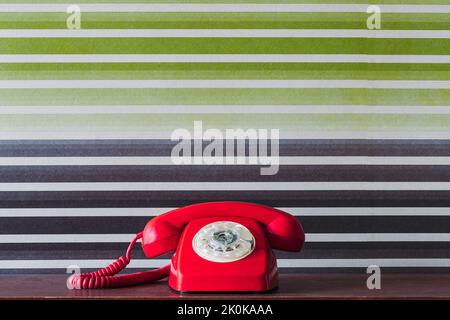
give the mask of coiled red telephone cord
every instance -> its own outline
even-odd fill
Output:
[[[169,275],[170,265],[165,266],[154,270],[123,275],[115,275],[124,269],[131,262],[131,251],[134,245],[142,236],[142,232],[139,232],[131,242],[126,252],[126,255],[120,257],[111,264],[106,267],[90,273],[78,274],[74,274],[69,277],[68,281],[73,289],[89,289],[108,288],[130,286],[154,281],[162,279]]]

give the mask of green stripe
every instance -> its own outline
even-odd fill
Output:
[[[89,132],[122,131],[133,132],[173,130],[177,128],[192,128],[194,120],[202,120],[204,130],[211,128],[225,129],[230,128],[280,128],[281,133],[288,131],[300,132],[312,130],[339,131],[380,131],[397,132],[412,131],[416,132],[419,127],[422,132],[450,132],[450,115],[419,115],[407,114],[403,115],[361,114],[274,114],[267,115],[261,114],[223,114],[219,116],[211,114],[202,114],[200,119],[198,115],[137,114],[127,115],[118,114],[84,115],[72,114],[68,115],[1,115],[0,120],[0,132],[32,132],[42,131],[49,132]]]
[[[89,29],[216,29],[258,29],[262,28],[277,29],[365,29],[368,14],[364,13],[82,13],[82,29]],[[63,13],[0,13],[0,29],[66,29],[66,20],[69,14]],[[382,18],[382,29],[443,30],[450,28],[450,14],[411,14],[383,13]]]
[[[0,105],[6,106],[11,105],[47,105],[51,106],[66,105],[213,105],[291,105],[376,105],[428,105],[433,106],[448,105],[450,100],[450,90],[442,89],[298,89],[172,89],[167,89],[0,89]]]
[[[355,38],[1,38],[0,43],[0,54],[147,54],[190,54],[281,54],[411,54],[440,54],[447,55],[450,51],[450,39],[377,39]]]
[[[48,79],[115,79],[119,80],[144,79],[347,79],[390,80],[450,80],[450,64],[378,64],[356,63],[99,63],[65,63],[61,64],[55,63],[19,63],[15,64],[0,64],[0,80],[12,80],[25,79],[29,80]]]

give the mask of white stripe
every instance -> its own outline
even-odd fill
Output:
[[[450,216],[450,208],[446,207],[345,207],[285,207],[280,207],[279,209],[298,217],[309,216],[371,216]],[[95,217],[111,217],[115,216],[124,217],[142,216],[151,217],[165,213],[177,208],[149,208],[144,208],[0,208],[0,217]]]
[[[5,29],[0,31],[0,38],[199,38],[203,37],[226,38],[232,37],[233,38],[417,38],[426,38],[446,39],[450,38],[450,30],[377,30],[355,29],[82,29],[78,30],[58,29]]]
[[[379,106],[357,105],[249,105],[153,105],[141,106],[125,105],[97,106],[0,106],[0,114],[230,114],[234,113],[245,114],[282,114],[286,113],[301,114],[327,114],[331,113],[342,114],[352,114],[356,113],[361,114],[450,114],[450,106]]]
[[[68,268],[72,270],[76,266],[83,268],[102,268],[113,262],[115,260],[100,260],[85,259],[81,260],[0,260],[0,269],[64,269]],[[133,259],[127,267],[128,268],[158,268],[170,263],[170,261],[165,259]]]
[[[22,234],[6,235],[2,234],[0,237],[0,243],[70,243],[111,243],[115,242],[119,243],[124,242],[126,243],[131,241],[135,235],[131,234]]]
[[[306,235],[306,242],[428,242],[450,242],[450,233],[310,233]]]
[[[8,209],[0,208],[0,218],[9,217],[88,217],[93,216],[102,217],[122,216],[126,217],[139,216],[145,216],[149,217],[156,216],[174,209],[176,208],[30,208],[21,209],[15,208]]]
[[[101,182],[71,183],[0,183],[0,192],[51,191],[204,191],[313,191],[338,191],[343,190],[368,191],[450,191],[450,182],[109,182],[105,183]]]
[[[15,89],[23,89],[76,88],[94,89],[109,88],[192,88],[296,88],[344,88],[377,89],[450,89],[450,81],[432,80],[0,80],[0,88]]]
[[[244,63],[248,62],[271,63],[312,63],[316,62],[333,63],[450,63],[450,55],[377,55],[355,54],[2,54],[0,57],[0,63],[149,63],[153,62],[160,63],[172,63],[186,63],[190,62],[195,63]]]
[[[368,5],[364,4],[79,4],[81,12],[365,12],[367,11]],[[381,11],[385,13],[450,13],[450,5],[379,5]],[[65,12],[70,4],[0,4],[0,12]]]
[[[450,157],[440,156],[411,157],[405,156],[398,157],[382,156],[378,157],[360,156],[286,156],[282,157],[264,157],[264,161],[279,162],[280,165],[450,165]],[[126,157],[121,157],[0,157],[0,166],[101,166],[147,166],[176,165],[171,157]],[[258,163],[259,157],[223,157],[224,165],[228,166],[233,165],[262,165]],[[191,157],[191,166],[203,166],[212,161],[215,157]],[[233,163],[227,163],[226,160],[234,160]],[[254,160],[254,164],[249,160]],[[174,158],[179,160],[183,158]],[[188,164],[179,164],[185,166]]]
[[[450,242],[450,233],[324,233],[320,234],[316,233],[310,233],[306,235],[306,242]],[[131,241],[135,235],[133,234],[10,234],[4,235],[3,233],[0,237],[0,243],[90,243],[127,243]]]
[[[377,259],[371,258],[373,259],[288,259],[278,260],[278,266],[283,268],[366,268],[371,265],[376,265],[380,267],[450,267],[450,259],[435,259],[437,258],[429,259],[416,259],[412,258],[404,259],[390,259],[392,258]]]
[[[304,207],[300,207],[296,208],[278,208],[295,216],[362,216],[434,216],[450,216],[450,208],[446,207],[372,207],[374,208],[368,207],[322,207],[324,208],[316,207],[312,208]]]
[[[450,267],[450,259],[441,258],[421,259],[390,259],[392,258],[376,259],[370,259],[277,259],[278,266],[282,268],[366,268],[371,265],[376,265],[382,267]],[[65,269],[77,266],[83,269],[96,269],[105,267],[115,260],[89,259],[83,259],[81,260],[0,260],[0,269]],[[158,268],[170,263],[169,259],[132,259],[127,268]]]
[[[393,157],[389,156],[383,157],[357,156],[294,156],[290,157],[280,157],[280,165],[450,165],[450,157],[410,157],[406,156],[402,157]]]
[[[399,139],[406,140],[450,140],[450,132],[442,131],[422,131],[418,130],[412,131],[405,130],[389,131],[345,131],[333,130],[327,131],[303,130],[299,128],[295,130],[286,128],[280,132],[280,139],[306,139],[310,140],[317,139],[337,140],[342,139],[355,139],[378,140],[382,139],[389,140],[395,140]],[[71,132],[55,131],[51,132],[47,131],[33,131],[29,132],[23,131],[1,131],[0,127],[0,140],[96,140],[128,140],[169,139],[173,131],[156,131],[158,130],[120,132],[116,131],[92,131],[92,132],[80,130]]]

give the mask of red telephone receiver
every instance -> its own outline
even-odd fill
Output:
[[[128,286],[158,280],[169,275],[169,287],[180,292],[237,291],[266,291],[275,288],[278,282],[276,258],[270,248],[286,251],[300,251],[305,239],[303,230],[298,220],[286,212],[262,205],[242,202],[211,202],[192,205],[170,211],[149,221],[142,232],[131,242],[126,254],[107,267],[91,273],[71,276],[69,280],[74,288],[100,288]],[[155,270],[131,274],[116,276],[130,261],[130,252],[135,242],[142,237],[142,247],[147,257],[152,258],[176,250],[169,265]]]

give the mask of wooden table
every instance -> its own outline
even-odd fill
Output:
[[[427,274],[382,274],[381,282],[382,290],[368,290],[366,286],[367,274],[319,273],[312,274],[280,274],[280,287],[271,293],[261,294],[190,294],[181,295],[169,290],[166,281],[145,285],[126,288],[99,290],[68,290],[65,281],[66,275],[0,275],[0,300],[21,299],[136,299],[140,300],[205,299],[248,300],[271,299],[352,299],[356,300],[361,299],[450,299],[450,274],[445,273]]]

